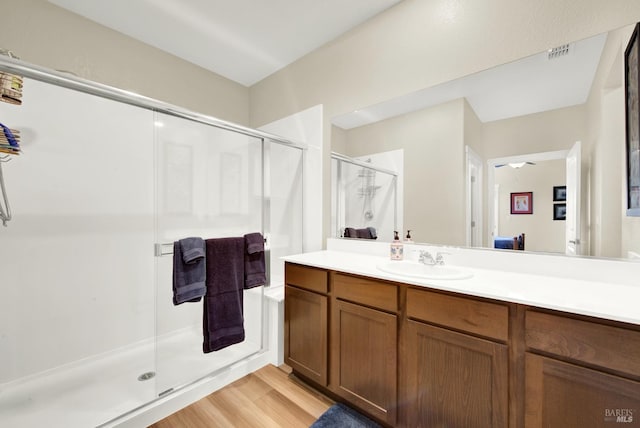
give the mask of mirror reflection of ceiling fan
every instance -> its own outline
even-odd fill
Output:
[[[526,161],[528,162],[512,162],[503,164],[495,165],[495,168],[499,168],[507,165],[515,169],[517,169],[522,167],[525,165],[536,165],[535,163]]]

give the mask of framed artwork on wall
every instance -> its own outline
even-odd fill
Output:
[[[625,51],[624,59],[625,63],[625,102],[626,124],[626,160],[627,182],[627,216],[640,216],[640,105],[639,101],[640,95],[640,43],[639,39],[640,27],[640,23],[637,23],[635,28]]]
[[[566,204],[564,203],[553,204],[553,220],[566,220]]]
[[[532,198],[533,192],[521,192],[517,193],[511,193],[511,214],[533,214],[533,202]]]
[[[559,201],[566,201],[566,186],[554,186],[553,189],[553,200],[554,202]]]

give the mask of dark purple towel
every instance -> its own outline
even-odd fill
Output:
[[[245,337],[243,314],[244,260],[245,246],[245,241],[243,237],[236,238],[206,239],[206,280],[207,290],[204,302],[203,325],[203,352],[207,353],[219,350],[231,345],[244,341]]]
[[[356,238],[357,236],[357,234],[356,229],[350,227],[346,227],[348,228],[345,228],[344,237],[347,238]]]
[[[256,287],[266,285],[266,270],[264,248],[264,239],[261,233],[251,233],[244,236],[246,250],[244,257],[245,270],[244,277],[244,288],[247,289]]]
[[[186,238],[179,241],[174,242],[173,249],[173,302],[175,306],[186,302],[199,302],[206,292],[205,277],[205,250],[204,241],[200,238]]]
[[[358,229],[348,227],[345,228],[344,237],[347,238],[371,239],[377,239],[376,231],[374,227],[370,227]]]

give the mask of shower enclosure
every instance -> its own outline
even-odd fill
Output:
[[[12,221],[0,229],[0,388],[0,427],[79,427],[116,425],[134,411],[177,394],[195,383],[222,373],[233,365],[265,352],[266,327],[263,286],[244,291],[245,342],[206,355],[202,351],[202,303],[172,304],[172,242],[185,237],[220,238],[261,231],[267,239],[268,274],[273,278],[282,278],[281,255],[302,252],[302,177],[303,145],[135,95],[9,59],[0,60],[0,69],[25,76],[22,106],[0,103],[0,122],[22,131],[22,154],[3,164],[5,182],[13,211]]]
[[[356,229],[373,228],[377,236],[386,241],[393,239],[393,230],[401,230],[402,226],[398,208],[398,173],[387,168],[381,167],[372,162],[371,155],[361,159],[356,159],[335,152],[331,153],[332,182],[332,237],[343,237],[346,227]]]

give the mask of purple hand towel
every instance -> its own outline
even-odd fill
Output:
[[[357,236],[357,234],[356,229],[350,227],[346,227],[348,228],[345,228],[344,237],[347,238],[356,238]]]
[[[206,290],[205,280],[204,241],[200,238],[186,238],[179,241],[174,242],[173,257],[173,302],[175,306],[186,302],[199,302],[205,294]]]
[[[181,246],[183,262],[188,264],[197,262],[205,258],[205,244],[203,239],[198,237],[191,237],[179,240]]]
[[[245,340],[243,313],[244,259],[245,248],[244,237],[237,238],[206,239],[206,284],[207,290],[204,302],[203,325],[203,349],[204,353],[216,351]]]
[[[244,235],[245,247],[244,263],[245,267],[244,280],[244,288],[247,289],[256,287],[266,285],[266,269],[264,249],[264,239],[261,233],[252,233]]]
[[[375,228],[371,227],[364,228],[358,229],[348,227],[345,228],[344,237],[347,238],[371,239],[377,239]]]

